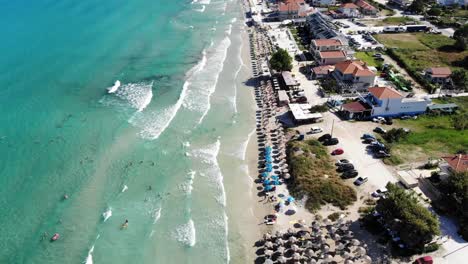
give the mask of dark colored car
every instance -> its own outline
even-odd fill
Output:
[[[391,157],[391,155],[385,151],[384,150],[380,150],[378,151],[374,154],[376,158],[384,158]]]
[[[332,138],[330,134],[325,134],[321,136],[317,139],[319,140],[317,141],[324,142],[331,139]]]
[[[390,117],[385,118],[386,120],[386,124],[388,125],[392,125],[393,123],[393,119]]]
[[[335,163],[335,166],[340,166],[346,164],[352,164],[352,161],[351,161],[347,159],[340,159],[339,161]]]
[[[351,170],[354,170],[354,166],[355,165],[351,164],[347,163],[349,164],[343,164],[339,166],[338,165],[337,171],[339,172],[343,172]]]
[[[342,178],[346,179],[353,178],[357,176],[358,176],[358,171],[356,170],[350,170],[343,172],[342,177]]]
[[[340,142],[339,141],[337,138],[332,138],[323,142],[323,145],[327,146],[336,145]]]

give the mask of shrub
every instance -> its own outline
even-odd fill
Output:
[[[327,218],[332,221],[334,222],[339,219],[340,215],[340,214],[339,212],[335,212],[331,214],[330,214]]]
[[[440,245],[436,243],[431,243],[427,245],[426,245],[424,249],[424,253],[428,253],[436,251],[440,248]]]
[[[328,111],[328,107],[326,103],[325,104],[312,106],[310,109],[311,112],[326,112]]]
[[[400,128],[397,129],[393,128],[386,133],[381,136],[389,143],[399,142],[401,140],[406,138],[408,134],[404,129]]]

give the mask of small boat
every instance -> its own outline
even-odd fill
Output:
[[[56,233],[52,236],[51,241],[55,241],[59,239],[60,237],[61,236],[57,233]]]

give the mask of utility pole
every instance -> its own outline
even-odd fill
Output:
[[[332,139],[333,138],[333,134],[334,124],[334,118],[332,121],[331,135]]]

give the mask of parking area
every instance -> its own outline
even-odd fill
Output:
[[[339,144],[333,146],[329,146],[330,153],[335,149],[342,148],[345,154],[334,156],[335,160],[344,159],[348,159],[352,161],[360,176],[364,176],[368,177],[368,182],[357,188],[360,195],[369,194],[379,188],[383,187],[389,182],[397,182],[396,171],[390,166],[385,165],[381,160],[373,157],[366,148],[367,145],[362,143],[361,136],[365,133],[373,133],[372,130],[377,126],[383,126],[370,122],[354,122],[342,121],[333,113],[328,112],[323,113],[324,121],[316,124],[306,125],[296,128],[302,133],[306,134],[310,131],[311,127],[316,126],[322,128],[324,132],[305,136],[317,138],[326,133],[330,133],[334,137],[339,138]],[[352,183],[356,178],[345,180]]]

